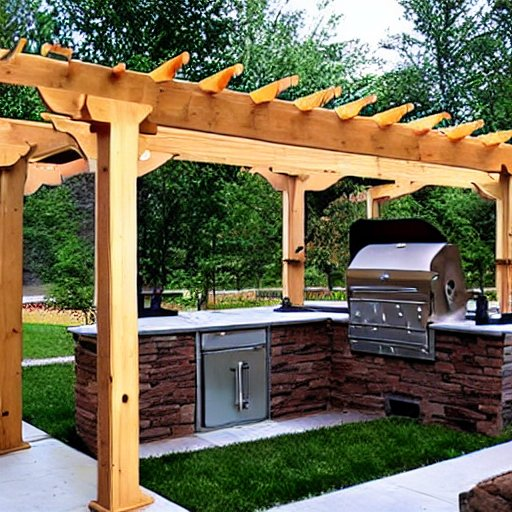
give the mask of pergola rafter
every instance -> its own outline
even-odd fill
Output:
[[[336,86],[293,102],[275,99],[287,87],[296,85],[298,77],[287,77],[249,94],[227,90],[231,78],[244,70],[239,63],[197,83],[174,80],[176,72],[190,59],[186,52],[146,74],[130,71],[121,63],[111,68],[72,60],[70,51],[54,45],[44,46],[44,54],[60,56],[63,60],[24,54],[22,41],[14,50],[0,50],[0,83],[37,87],[49,109],[48,123],[0,122],[0,407],[0,453],[25,448],[21,435],[21,215],[23,187],[34,190],[43,183],[54,184],[80,170],[96,171],[96,213],[98,320],[98,498],[89,506],[98,511],[117,512],[134,509],[150,502],[140,491],[138,479],[138,351],[136,315],[136,178],[171,158],[243,166],[259,173],[283,194],[283,289],[296,305],[303,302],[304,248],[304,195],[307,190],[323,190],[345,176],[368,177],[392,182],[368,193],[373,201],[394,197],[428,185],[471,187],[497,200],[497,280],[502,311],[509,311],[512,289],[512,219],[510,173],[512,166],[512,146],[504,144],[512,132],[501,132],[480,137],[470,136],[481,122],[434,130],[435,126],[449,117],[445,112],[408,123],[398,123],[414,106],[408,103],[367,118],[359,115],[364,107],[376,101],[374,94],[331,110],[320,107],[341,94]],[[84,159],[68,168],[59,166],[44,170],[35,160],[63,149],[78,148]]]

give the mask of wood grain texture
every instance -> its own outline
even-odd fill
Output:
[[[73,60],[67,62],[29,54],[20,54],[13,60],[0,60],[0,83],[13,84],[37,87],[43,87],[65,91],[72,91],[88,95],[94,95],[101,97],[150,104],[155,104],[157,88],[155,83],[149,75],[132,71],[126,71],[122,76],[115,76],[112,72],[112,68]]]
[[[511,201],[512,190],[509,174],[503,174],[500,181],[502,196],[496,201],[496,285],[498,298],[501,312],[512,312],[512,239],[512,209]]]
[[[27,448],[28,444],[23,442],[22,437],[22,293],[23,267],[23,192],[27,163],[26,159],[21,159],[10,167],[0,167],[0,454]]]
[[[225,90],[215,95],[205,94],[192,83],[173,81],[160,86],[157,105],[149,117],[150,121],[159,125],[230,136],[288,145],[417,162],[423,164],[434,164],[496,172],[500,172],[502,165],[512,164],[512,147],[505,145],[489,148],[476,138],[466,138],[455,145],[439,131],[432,131],[420,137],[406,124],[394,124],[382,130],[371,118],[359,117],[342,122],[333,110],[319,109],[304,113],[295,108],[292,103],[280,100],[255,106],[248,94]]]
[[[420,189],[425,185],[415,182],[398,182],[396,183],[379,185],[372,187],[367,190],[367,218],[378,218],[380,215],[380,206],[383,202],[410,194]]]
[[[136,287],[137,265],[136,190],[139,124],[150,110],[150,106],[88,97],[87,107],[93,119],[99,122],[97,126],[98,156],[96,211],[98,310],[97,320],[98,332],[98,498],[90,504],[91,509],[115,512],[135,509],[150,503],[152,499],[142,493],[139,486],[139,406],[138,341]]]
[[[157,135],[141,135],[144,146],[152,151],[163,152],[172,152],[174,159],[234,165],[252,168],[276,170],[280,172],[294,174],[311,174],[316,173],[375,178],[386,180],[415,181],[425,184],[470,188],[473,182],[492,187],[498,186],[501,169],[494,173],[461,167],[446,167],[436,164],[386,158],[340,151],[331,151],[265,142],[249,139],[178,129],[160,128]],[[338,120],[338,124],[345,124]]]

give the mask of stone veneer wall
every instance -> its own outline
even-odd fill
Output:
[[[330,403],[331,342],[330,329],[324,321],[319,323],[298,324],[272,328],[271,333],[271,369],[270,373],[271,391],[271,416],[275,418],[280,416],[300,414],[326,410]]]
[[[417,401],[420,407],[420,418],[425,421],[443,423],[469,430],[492,434],[498,433],[504,424],[512,422],[512,337],[479,336],[475,334],[436,332],[436,362],[426,362],[351,352],[347,337],[347,325],[328,321],[275,327],[271,331],[271,361],[270,384],[271,416],[275,418],[325,410],[331,408],[367,411],[384,414],[386,397],[397,397]],[[141,442],[190,434],[195,427],[196,363],[194,333],[162,336],[144,336],[140,338],[140,412]],[[76,350],[76,419],[77,431],[92,452],[96,451],[96,339],[79,335]]]
[[[460,512],[510,512],[512,509],[512,471],[486,480],[480,483],[468,492],[461,493],[459,496]]]
[[[190,334],[160,336],[143,336],[139,338],[140,394],[140,438],[141,442],[171,437],[176,437],[193,433],[195,429],[196,363],[195,352],[195,334]],[[96,338],[78,335],[75,352],[76,358],[76,427],[78,433],[92,453],[96,453],[96,419],[97,397],[96,368]]]
[[[498,512],[510,512],[512,509],[512,472],[508,472],[494,477],[481,482],[468,492],[461,493],[460,498],[460,512],[485,512],[489,511]],[[502,372],[503,382],[503,420],[505,425],[512,423],[512,335],[505,336],[504,351],[504,363]]]
[[[335,407],[379,411],[384,411],[387,396],[418,402],[420,409],[420,417],[423,421],[442,423],[468,430],[494,435],[502,429],[504,421],[509,423],[512,404],[512,368],[510,352],[512,348],[508,340],[506,348],[504,337],[437,331],[435,346],[436,358],[434,362],[426,362],[351,352],[347,339],[347,325],[335,324],[333,336],[331,405]]]

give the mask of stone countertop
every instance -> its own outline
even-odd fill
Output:
[[[260,328],[278,325],[299,324],[314,322],[322,322],[328,319],[337,322],[348,323],[348,313],[308,311],[292,312],[278,312],[274,311],[278,306],[264,306],[266,307],[180,312],[177,316],[163,317],[153,317],[139,318],[138,322],[140,335],[155,335],[172,333],[195,332],[203,332],[225,330]],[[73,334],[96,336],[96,324],[68,328]],[[321,304],[329,307],[346,306],[346,304],[330,302]],[[306,306],[319,304],[318,302],[312,303],[307,302]]]
[[[140,335],[154,335],[176,333],[262,328],[273,326],[317,322],[322,322],[329,319],[336,323],[348,323],[348,314],[344,312],[301,311],[289,312],[280,312],[274,311],[278,306],[231,309],[181,312],[176,316],[139,318],[138,323]],[[451,322],[442,322],[430,324],[432,329],[441,331],[464,332],[497,336],[505,334],[512,334],[512,324],[492,325],[475,325],[474,321],[466,320]],[[67,329],[74,334],[96,336],[96,324],[73,327]],[[307,301],[304,306],[325,306],[330,308],[341,307],[347,307],[345,302]]]

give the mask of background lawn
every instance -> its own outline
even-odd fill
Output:
[[[27,367],[23,369],[23,419],[29,423],[41,429],[56,438],[80,448],[81,444],[75,433],[75,412],[74,389],[75,379],[74,364],[60,364],[36,367]]]
[[[67,332],[66,327],[62,325],[56,325],[37,323],[23,323],[23,358],[28,359],[45,358],[70,355],[74,355],[74,342],[71,334]]]

